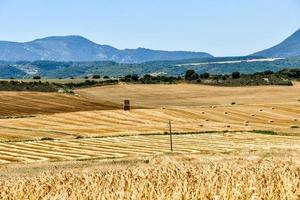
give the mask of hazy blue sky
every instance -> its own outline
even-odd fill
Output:
[[[25,41],[52,35],[81,35],[101,44],[108,44],[120,48],[128,48],[145,47],[155,49],[205,51],[217,56],[234,55],[245,55],[272,46],[285,38],[300,28],[300,0],[0,0],[0,40]]]

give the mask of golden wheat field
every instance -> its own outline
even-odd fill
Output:
[[[300,165],[291,159],[263,158],[259,157],[245,158],[231,156],[215,157],[181,156],[163,156],[144,160],[144,164],[140,162],[133,162],[129,164],[105,164],[95,163],[82,167],[76,167],[76,164],[72,164],[73,169],[62,169],[58,166],[52,166],[53,170],[33,175],[10,175],[9,178],[0,178],[0,194],[3,199],[120,199],[203,199],[269,199],[296,200],[300,198]]]
[[[76,90],[74,95],[70,94],[26,92],[0,92],[0,199],[300,199],[300,162],[300,84],[296,83],[293,87],[277,86],[235,87],[216,87],[187,84],[165,85],[129,85],[123,84]],[[173,154],[169,156],[170,150],[169,135],[165,134],[169,130],[168,121],[172,121],[173,141]],[[122,111],[124,99],[130,99],[132,107],[132,111]]]

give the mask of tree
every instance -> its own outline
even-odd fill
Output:
[[[139,76],[137,74],[133,74],[131,77],[132,80],[134,81],[138,81],[139,80]]]
[[[93,75],[92,78],[95,79],[100,79],[100,75]]]
[[[191,81],[199,79],[199,75],[193,70],[187,70],[185,74],[185,80]]]
[[[151,80],[152,76],[149,74],[145,74],[143,78],[143,79],[147,80]]]
[[[124,79],[126,82],[130,82],[131,80],[131,75],[126,75],[125,77],[124,75]]]
[[[232,78],[235,79],[241,78],[240,77],[240,72],[233,72],[232,74]]]
[[[35,80],[38,80],[42,78],[39,76],[33,76],[34,81]]]
[[[266,75],[270,75],[274,74],[274,72],[270,70],[266,70],[268,71],[264,71],[263,74]]]
[[[202,74],[200,74],[200,78],[204,79],[208,79],[210,76],[210,74],[206,72]]]

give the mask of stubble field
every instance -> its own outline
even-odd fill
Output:
[[[39,196],[45,199],[83,199],[89,195],[93,198],[129,199],[136,198],[157,199],[161,198],[186,199],[194,198],[213,199],[223,195],[224,199],[298,199],[300,184],[295,181],[300,179],[299,171],[300,139],[300,84],[296,83],[293,87],[276,86],[240,87],[233,88],[204,86],[188,84],[166,85],[118,85],[84,89],[75,91],[75,95],[51,93],[11,92],[0,92],[0,186],[2,190],[1,197],[8,200],[10,195],[12,199],[25,198],[34,199]],[[134,164],[146,178],[147,182],[138,181],[140,176],[135,173],[129,161],[144,158],[152,159],[154,155],[156,159],[175,161],[176,165],[161,163],[157,165],[136,163]],[[163,177],[167,173],[166,180],[172,176],[178,182],[195,180],[190,187],[170,182],[162,187],[160,192],[153,190],[159,186],[159,177]],[[171,151],[169,145],[168,124],[171,119],[173,133],[175,158],[163,157]],[[111,184],[111,190],[103,189],[108,187],[105,182],[97,181],[105,177],[114,182],[127,179],[119,192],[120,185]],[[266,193],[257,186],[272,179],[262,179],[262,175],[278,178],[266,185]],[[180,157],[189,155],[201,160],[196,162],[177,162]],[[132,111],[122,111],[122,104],[125,99],[129,99],[133,107]],[[75,172],[70,162],[76,162],[78,166],[85,165],[87,172]],[[102,161],[109,162],[109,169],[95,169],[95,163]],[[122,159],[127,164],[115,169],[114,161]],[[83,191],[83,186],[96,188],[93,194]],[[210,158],[204,162],[210,162],[209,168],[202,167],[203,157]],[[47,166],[52,164],[65,167],[58,169]],[[222,159],[226,154],[230,158],[223,163]],[[68,180],[75,180],[76,185],[69,184]],[[277,177],[276,174],[283,172],[284,176]],[[8,188],[15,188],[14,195]],[[28,166],[29,170],[23,170],[24,166]],[[153,171],[151,167],[157,167],[157,171]],[[141,193],[147,196],[135,196]],[[43,180],[42,173],[47,174]],[[253,161],[248,158],[255,157]],[[219,167],[218,173],[214,171]],[[137,188],[141,183],[143,187]],[[235,170],[231,171],[234,164]],[[199,178],[198,173],[203,173]],[[14,179],[9,175],[14,174]]]

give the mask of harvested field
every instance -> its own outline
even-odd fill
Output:
[[[180,84],[178,85],[120,85],[92,88],[75,91],[76,95],[50,93],[14,92],[0,92],[0,199],[160,199],[300,199],[300,100],[300,84],[290,87],[261,87],[227,88]],[[173,137],[174,152],[170,156],[169,135],[164,134],[168,129],[168,120],[172,121]],[[123,99],[130,99],[133,109],[127,112],[122,110]]]
[[[110,110],[75,112],[36,116],[32,118],[4,119],[0,120],[0,141],[15,140],[25,139],[26,140],[33,140],[40,139],[44,137],[59,138],[89,137],[104,136],[128,135],[146,133],[163,133],[168,131],[168,120],[172,120],[173,128],[173,132],[194,132],[217,131],[239,131],[262,130],[271,130],[282,134],[295,135],[300,135],[300,121],[300,108],[296,103],[292,105],[244,105],[208,107],[184,107],[160,109],[135,109],[129,112],[118,110]]]
[[[0,178],[0,196],[4,199],[175,199],[272,199],[277,199],[296,200],[300,198],[300,165],[292,160],[283,158],[237,157],[228,156],[216,157],[182,156],[170,157],[166,157],[153,158],[149,159],[147,164],[136,163],[119,165],[113,164],[104,167],[98,163],[91,167],[83,166],[81,170],[72,168],[65,170],[61,170],[55,166],[51,171],[44,172],[39,175],[12,176]]]
[[[0,92],[0,118],[11,116],[22,116],[26,117],[27,115],[48,114],[59,113],[79,111],[100,110],[120,109],[121,107],[116,105],[109,102],[100,101],[94,102],[78,96],[65,94],[51,93],[27,92]]]
[[[196,106],[225,105],[231,105],[232,102],[242,105],[257,104],[261,105],[270,104],[294,104],[299,99],[300,87],[300,83],[295,83],[295,86],[266,86],[244,87],[220,87],[208,86],[193,84],[183,84],[165,85],[161,84],[149,85],[142,85],[122,84],[111,86],[98,87],[79,90],[75,92],[94,101],[103,100],[109,101],[118,104],[122,103],[124,99],[130,99],[133,105],[140,107],[158,108],[167,107]]]
[[[24,162],[53,161],[76,160],[105,159],[127,158],[149,156],[157,154],[158,155],[170,152],[169,145],[169,135],[149,135],[147,136],[137,136],[115,137],[98,138],[76,139],[69,139],[49,141],[8,142],[4,142],[0,143],[0,164],[4,164],[16,162]],[[174,135],[174,153],[207,154],[219,154],[217,153],[227,154],[257,152],[261,153],[280,152],[291,153],[300,155],[300,137],[267,135],[250,133],[232,133],[212,134],[192,134]]]

